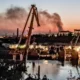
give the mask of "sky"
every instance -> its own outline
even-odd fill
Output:
[[[80,29],[80,0],[0,0],[0,13],[5,13],[7,9],[11,7],[12,6],[16,6],[25,8],[27,11],[28,7],[29,9],[31,4],[36,4],[36,6],[37,6],[39,10],[45,10],[51,14],[56,12],[57,13],[60,15],[62,23],[63,23],[63,29],[65,30],[74,31],[74,29]],[[1,27],[0,29],[1,31]],[[6,29],[7,31],[7,28]]]

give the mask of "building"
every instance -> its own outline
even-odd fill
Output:
[[[75,36],[80,35],[80,29],[74,29],[74,34],[77,35]]]
[[[68,36],[68,34],[72,32],[69,31],[61,31],[57,34],[62,36],[65,35],[63,36]]]

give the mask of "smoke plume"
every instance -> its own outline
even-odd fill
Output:
[[[7,18],[13,19],[17,19],[24,18],[26,13],[25,9],[23,8],[17,7],[13,7],[8,9],[7,10],[6,14]]]
[[[27,13],[25,9],[24,8],[16,7],[12,7],[8,9],[7,9],[6,13],[2,14],[0,14],[0,34],[5,35],[7,33],[12,35],[13,33],[17,34],[15,33],[17,28],[19,28],[20,33],[21,32],[23,28],[26,21],[27,15]]]
[[[57,26],[60,32],[61,31],[63,30],[61,19],[60,16],[56,13],[53,14],[54,20],[54,22]]]
[[[2,14],[0,14],[0,34],[11,33],[12,35],[14,31],[15,34],[17,28],[19,28],[19,31],[22,32],[24,26],[27,18],[28,14],[24,8],[16,7],[12,7],[8,9],[7,9],[6,13]],[[39,19],[41,27],[37,27],[36,22],[34,22],[34,28],[33,33],[49,33],[51,30],[52,33],[63,30],[62,23],[60,16],[56,13],[51,14],[46,11],[39,11]],[[28,27],[30,24],[29,22]],[[27,32],[27,31],[28,30],[24,31]]]
[[[43,11],[39,13],[42,14],[44,16],[46,17],[44,18],[48,18],[46,20],[47,24],[51,24],[51,26],[59,28],[58,29],[58,31],[62,31],[63,30],[61,18],[60,18],[59,14],[55,13],[52,14],[52,15],[46,11]]]

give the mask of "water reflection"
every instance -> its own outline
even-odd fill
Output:
[[[35,65],[35,62],[32,62],[32,70],[34,74]]]
[[[28,61],[27,65],[30,67],[28,68],[27,73],[31,74],[29,73],[33,74],[31,75],[38,74],[38,67],[40,64],[40,78],[42,79],[45,74],[49,79],[56,80],[66,80],[69,75],[69,72],[71,69],[73,76],[79,77],[80,72],[79,74],[80,71],[80,67],[77,67],[77,69],[74,65],[74,67],[68,62],[63,63],[66,65],[62,66],[61,67],[61,63],[57,61],[50,61],[44,60],[40,60],[38,61],[34,61],[34,64],[33,61]],[[34,65],[35,63],[35,67]],[[34,67],[34,71],[33,69]]]
[[[0,80],[10,80],[8,79],[13,80],[14,80],[15,77],[15,80],[20,80],[21,77],[22,80],[26,80],[26,79],[29,75],[30,73],[32,77],[33,76],[34,79],[35,77],[38,78],[40,77],[42,79],[45,74],[49,79],[56,80],[66,80],[67,78],[70,74],[69,73],[71,69],[73,76],[76,76],[76,78],[79,77],[80,73],[80,67],[78,66],[72,66],[68,60],[68,62],[64,62],[64,66],[61,65],[61,62],[57,61],[43,60],[38,60],[32,61],[34,60],[30,61],[32,60],[28,60],[27,63],[26,67],[27,65],[27,71],[25,71],[24,66],[23,68],[22,63],[18,64],[17,63],[15,64],[11,64],[5,63],[3,60],[0,64]]]

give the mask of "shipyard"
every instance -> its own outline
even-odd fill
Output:
[[[4,14],[0,14],[0,80],[80,80],[80,29],[76,27],[72,27],[73,31],[71,31],[71,28],[66,28],[63,26],[65,21],[62,20],[61,16],[57,13],[50,14],[47,10],[38,10],[38,8],[37,4],[31,4],[27,10],[27,11],[22,7],[15,7],[12,5],[8,8]],[[11,1],[10,5],[12,3]],[[19,5],[22,3],[18,2],[20,3]],[[54,9],[53,6],[52,8]]]

